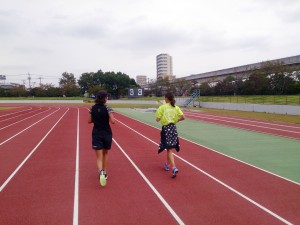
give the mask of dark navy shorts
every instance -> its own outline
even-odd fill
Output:
[[[101,135],[97,134],[92,134],[92,147],[94,150],[98,150],[107,149],[107,150],[111,149],[112,141],[112,135],[110,134]]]

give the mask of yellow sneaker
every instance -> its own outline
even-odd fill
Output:
[[[101,187],[102,186],[106,186],[107,181],[106,183],[106,177],[104,173],[104,171],[101,171],[99,178],[100,182]]]

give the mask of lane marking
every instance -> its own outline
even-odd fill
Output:
[[[15,175],[21,168],[31,156],[51,132],[61,120],[69,110],[69,107],[67,110],[60,118],[52,127],[47,133],[40,141],[24,160],[22,162],[15,170],[7,179],[2,185],[0,188],[0,192],[2,191]]]
[[[290,128],[300,129],[300,126],[293,125],[289,125],[279,124],[275,122],[274,123],[268,122],[264,122],[253,120],[241,118],[237,118],[228,116],[220,116],[208,114],[203,114],[191,112],[185,111],[186,113],[194,116],[205,117],[212,117],[224,119],[228,119],[232,120],[243,121],[253,123],[265,124],[267,125],[280,126]]]
[[[126,153],[122,148],[116,141],[113,137],[114,144],[115,143],[121,151],[133,166],[144,180],[156,195],[159,199],[164,205],[175,219],[180,225],[184,225],[184,223],[171,207],[167,202],[160,194],[152,184],[146,177],[142,172],[132,160]]]
[[[177,154],[173,153],[175,156],[184,162],[201,172],[212,179],[226,188],[230,190],[239,196],[243,198],[261,209],[279,220],[286,224],[291,225],[293,224],[280,216],[263,206],[253,200],[235,189],[231,187],[225,183],[220,180],[216,178],[210,174],[202,170],[191,163],[178,156]],[[137,131],[120,121],[116,119],[118,122],[122,124],[129,129],[141,136],[145,138],[157,146],[159,144],[150,139],[146,137]]]
[[[2,130],[16,124],[26,120],[30,118],[34,117],[45,112],[49,111],[51,109],[49,108],[48,110],[40,112],[40,113],[35,114],[31,116],[18,121],[14,123],[8,125],[4,127],[0,128],[0,130]],[[0,122],[4,122],[2,121],[0,121]]]
[[[238,159],[220,152],[218,151],[203,145],[187,139],[183,137],[179,136],[182,139],[187,141],[204,148],[207,150],[209,150],[221,155],[229,158],[244,164],[259,170],[277,177],[279,178],[295,184],[298,185],[300,185],[300,183],[289,179],[285,177],[283,177],[279,175],[266,170],[258,167],[251,164]],[[118,112],[120,114],[131,119],[146,125],[150,127],[154,128],[158,130],[160,130],[160,129],[154,126],[138,120],[128,116],[122,114]],[[216,125],[224,126],[225,125],[219,124]],[[144,136],[146,139],[148,138]],[[251,130],[249,131],[254,131],[252,130]],[[270,134],[268,133],[267,133],[265,134]],[[152,140],[148,139],[149,140],[151,141]]]
[[[276,128],[268,127],[257,125],[244,123],[231,121],[229,120],[220,119],[212,118],[206,118],[212,120],[228,122],[233,124],[246,125],[246,126],[262,128],[272,130],[281,131],[291,133],[300,134],[300,132],[296,131],[287,130]],[[191,115],[189,115],[191,119],[192,118],[198,118],[200,117],[201,119],[201,116]],[[260,131],[255,131],[258,132]],[[205,122],[207,122],[206,120]]]
[[[79,134],[80,130],[79,125],[79,116],[80,118],[79,107],[78,109],[77,126],[77,134],[76,151],[76,162],[75,177],[75,181],[74,198],[73,216],[73,225],[78,225],[78,219],[79,197]]]
[[[41,119],[29,126],[18,133],[9,138],[1,143],[0,142],[0,146],[12,139],[25,131],[38,123],[43,120],[50,116],[59,110],[60,108],[50,114]]]
[[[22,112],[31,110],[32,108],[33,107],[29,107],[28,109],[23,110],[11,113],[5,114],[0,116],[0,118],[3,117],[14,114]]]
[[[36,111],[40,111],[42,108],[41,107],[36,110],[33,110],[29,112],[22,114],[21,114],[11,117],[8,118],[0,121],[1,122],[2,122],[14,119],[21,116],[25,116],[27,114],[32,114],[36,112]]]

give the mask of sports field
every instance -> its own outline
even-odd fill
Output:
[[[21,104],[15,105],[9,104],[4,106],[15,107],[0,111],[0,224],[10,225],[21,224],[77,224],[81,225],[106,224],[285,224],[300,224],[300,126],[291,124],[216,115],[203,112],[185,111],[187,119],[177,125],[180,137],[181,150],[175,158],[179,173],[175,179],[171,179],[171,173],[163,170],[163,164],[166,157],[165,152],[157,155],[157,146],[159,142],[160,124],[155,122],[153,110],[131,109],[115,109],[116,124],[112,126],[114,138],[113,146],[109,154],[108,183],[106,187],[101,187],[98,180],[95,156],[91,146],[91,135],[92,125],[87,123],[89,106],[60,104]]]

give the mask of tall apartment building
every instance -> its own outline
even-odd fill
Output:
[[[137,75],[136,78],[136,83],[141,86],[144,85],[148,84],[147,83],[147,76],[143,75]]]
[[[169,79],[173,77],[173,69],[172,58],[170,55],[166,54],[160,54],[156,56],[157,74],[157,79],[159,79],[163,78],[163,79],[167,78]]]

